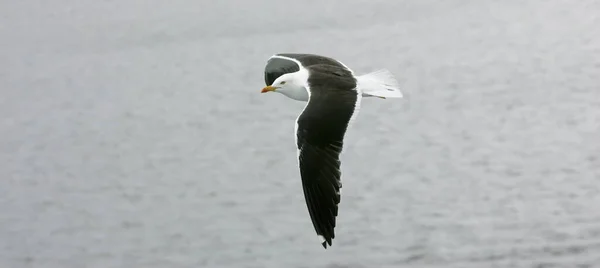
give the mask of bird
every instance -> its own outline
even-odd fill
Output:
[[[268,58],[264,71],[265,86],[260,93],[276,92],[296,101],[307,102],[295,123],[295,139],[298,165],[305,200],[310,217],[320,243],[326,249],[332,246],[332,241],[335,237],[336,219],[338,215],[338,208],[341,198],[340,189],[342,188],[340,155],[343,151],[345,134],[358,115],[363,97],[398,98],[403,97],[399,84],[392,73],[386,69],[379,69],[375,71],[358,75],[342,62],[327,56],[305,53],[277,53]]]

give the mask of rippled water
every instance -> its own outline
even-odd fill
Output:
[[[0,2],[0,267],[329,267],[600,267],[600,1],[432,1],[247,1],[25,1]],[[319,246],[304,203],[294,151],[294,121],[304,104],[276,94],[259,94],[265,60],[276,52],[310,52],[336,57],[360,73],[386,67],[396,73],[410,98],[403,101],[365,99],[358,119],[348,134],[342,167],[344,187],[334,246],[326,250]]]

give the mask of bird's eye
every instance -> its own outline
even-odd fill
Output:
[[[286,81],[281,81],[282,82],[278,83],[282,85],[286,83]]]

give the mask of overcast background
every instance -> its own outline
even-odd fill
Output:
[[[0,268],[157,267],[359,267],[600,267],[600,1],[581,0],[521,1],[454,0],[244,1],[158,1],[25,0],[0,2]],[[316,53],[340,59],[360,74],[384,67],[395,73],[408,97],[404,100],[365,99],[355,125],[348,133],[342,158],[343,188],[334,246],[324,251],[315,235],[302,194],[294,144],[294,121],[305,105],[278,94],[261,94],[265,60],[278,51]]]

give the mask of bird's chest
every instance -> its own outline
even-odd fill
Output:
[[[309,97],[308,93],[306,88],[302,87],[296,87],[291,90],[284,92],[283,93],[283,94],[292,99],[299,101],[304,101],[304,102],[308,101]]]

